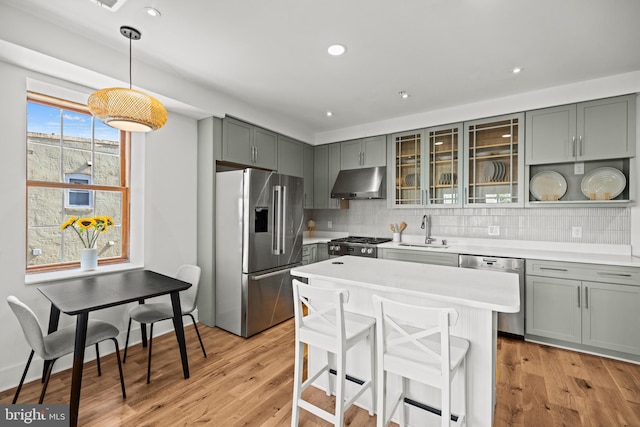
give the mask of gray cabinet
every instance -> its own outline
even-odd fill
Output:
[[[307,244],[302,246],[302,264],[305,265],[317,262],[318,261],[317,256],[317,244]]]
[[[340,208],[340,200],[331,198],[331,192],[337,176],[340,170],[340,161],[341,155],[340,144],[329,144],[315,147],[314,156],[314,209],[336,209]]]
[[[629,95],[530,111],[526,113],[526,164],[542,164],[633,157],[635,153],[635,119],[636,95]]]
[[[277,170],[277,134],[230,117],[223,119],[223,135],[222,160],[225,161],[239,164],[273,170]]]
[[[428,264],[449,266],[458,267],[458,262],[459,254],[447,253],[432,251],[426,251],[406,249],[380,248],[378,251],[378,258],[394,260]]]
[[[304,189],[304,197],[303,208],[308,209],[314,208],[314,147],[304,143],[303,150],[303,167]]]
[[[386,136],[381,136],[371,137],[343,142],[340,144],[341,150],[341,170],[354,169],[368,167],[386,166]]]
[[[304,144],[281,135],[278,135],[278,172],[282,174],[295,176],[304,177],[304,167],[303,156]]]
[[[606,351],[640,356],[640,275],[640,269],[629,267],[531,260],[527,260],[526,295],[526,336],[537,340],[541,337],[557,340],[556,344],[571,343],[578,349],[593,351],[600,349]]]

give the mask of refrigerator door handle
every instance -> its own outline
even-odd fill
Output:
[[[274,206],[272,242],[272,248],[273,254],[278,255],[282,254],[282,249],[281,245],[283,240],[281,236],[283,234],[281,229],[282,227],[282,218],[283,214],[282,209],[282,186],[273,186],[273,206]]]
[[[281,214],[280,237],[281,241],[280,250],[280,254],[287,254],[286,241],[286,215],[288,207],[287,202],[287,186],[281,186]]]
[[[294,268],[295,268],[302,265],[302,263],[297,263],[287,268],[259,275],[254,276],[250,276],[250,280],[258,281],[267,278],[287,273]]]

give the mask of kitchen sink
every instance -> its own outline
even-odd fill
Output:
[[[422,248],[439,249],[445,249],[449,247],[448,245],[439,244],[431,243],[433,244],[419,243],[399,243],[399,246],[412,247]]]

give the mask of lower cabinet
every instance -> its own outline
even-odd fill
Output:
[[[579,349],[596,351],[600,349],[640,356],[640,284],[637,280],[640,269],[621,267],[604,266],[527,260],[527,272],[536,272],[544,275],[526,274],[526,336],[544,337],[567,343],[577,344]],[[573,278],[552,276],[568,276]]]
[[[459,262],[458,258],[459,254],[446,253],[430,251],[425,251],[406,249],[401,249],[383,248],[378,250],[378,258],[402,261],[449,266],[457,267]]]
[[[327,243],[318,243],[316,244],[307,244],[303,245],[302,250],[302,264],[305,265],[329,259],[328,248]]]
[[[317,244],[307,244],[302,246],[302,264],[305,265],[317,262]]]

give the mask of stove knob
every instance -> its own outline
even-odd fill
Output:
[[[371,254],[373,253],[373,249],[372,248],[368,248],[370,249],[367,249],[367,254]]]
[[[331,245],[330,248],[331,251],[335,251],[337,250],[337,246]]]
[[[366,252],[366,248],[362,247],[364,248],[361,248],[361,253],[365,254]]]

